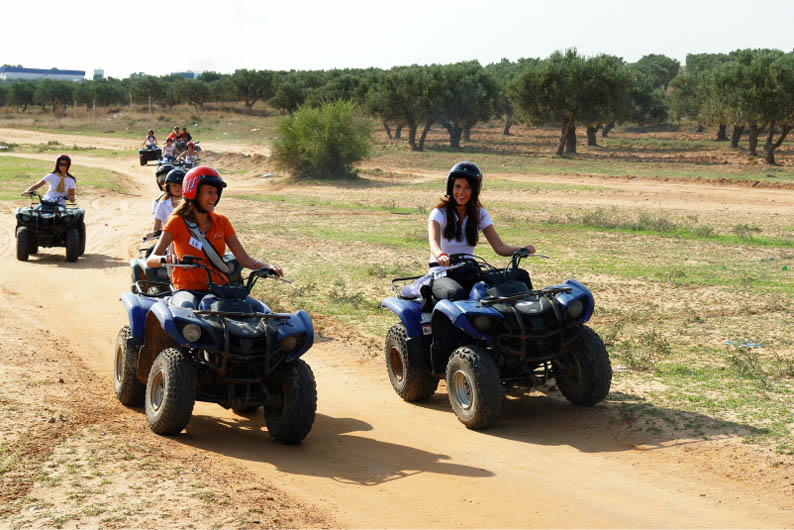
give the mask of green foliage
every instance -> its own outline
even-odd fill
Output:
[[[278,138],[274,141],[274,156],[279,168],[288,170],[297,176],[304,177],[332,178],[351,175],[354,163],[369,156],[371,137],[371,128],[368,122],[356,119],[352,102],[338,101],[331,103],[327,103],[318,108],[300,107],[293,115],[281,119],[277,125]]]
[[[660,54],[648,54],[632,65],[637,71],[650,78],[654,89],[661,87],[666,89],[669,83],[678,75],[680,68],[680,63],[676,60]]]

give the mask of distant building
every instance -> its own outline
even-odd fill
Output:
[[[199,74],[195,72],[191,71],[187,71],[185,72],[174,72],[170,75],[173,75],[180,76],[186,79],[195,79],[197,78]]]
[[[4,66],[0,68],[0,79],[5,80],[23,80],[50,79],[70,81],[83,81],[85,78],[85,71],[75,70],[61,70],[56,68],[48,69],[40,69]]]
[[[93,79],[95,80],[104,78],[104,69],[94,69],[93,74]]]

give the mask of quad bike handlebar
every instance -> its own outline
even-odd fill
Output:
[[[164,256],[160,258],[160,263],[166,267],[179,268],[199,268],[204,269],[207,274],[208,280],[208,284],[210,291],[215,284],[212,280],[212,270],[207,266],[201,263],[202,259],[198,257],[189,255],[184,255],[180,262],[172,264],[166,263],[166,259]],[[284,278],[278,275],[274,269],[267,267],[262,267],[264,268],[252,270],[247,279],[245,287],[249,293],[258,278],[269,278],[292,284],[292,280]]]

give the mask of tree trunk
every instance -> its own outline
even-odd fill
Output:
[[[764,124],[759,127],[757,123],[754,122],[750,124],[750,130],[748,138],[749,148],[749,154],[753,156],[758,156],[757,149],[758,137],[762,130],[766,124]]]
[[[420,151],[423,149],[420,149],[416,142],[416,134],[418,126],[417,124],[410,123],[408,124],[409,130],[409,144],[412,151]]]
[[[402,131],[404,125],[402,123],[398,123],[395,129],[395,139],[401,139],[401,135]]]
[[[767,143],[765,146],[766,152],[767,150],[766,162],[771,165],[776,165],[774,156],[774,152],[783,142],[790,131],[794,128],[794,124],[785,124],[781,126],[780,136],[776,142],[772,142],[774,131],[774,122],[770,122],[770,130],[767,139]]]
[[[719,127],[716,139],[716,141],[726,141],[728,140],[727,136],[726,129],[727,126],[724,124],[720,124]]]
[[[577,140],[576,135],[576,128],[574,124],[572,124],[569,129],[566,141],[566,145],[565,152],[568,153],[576,153]]]
[[[473,127],[468,126],[464,126],[463,129],[463,138],[465,142],[470,142],[471,140],[471,128]]]
[[[572,125],[572,119],[568,118],[562,123],[560,137],[556,151],[556,156],[562,156],[568,139],[568,135],[569,129]]]
[[[460,148],[460,141],[463,131],[462,127],[455,123],[446,123],[442,125],[447,129],[449,136],[450,146],[454,148]]]
[[[731,137],[731,147],[738,148],[738,146],[740,139],[745,127],[744,125],[734,125]]]
[[[699,133],[703,132],[705,129],[703,125],[699,123],[698,123],[695,128],[694,132]]]
[[[511,119],[507,119],[503,130],[503,136],[512,136],[512,134],[510,131],[511,126],[512,128],[513,122]]]
[[[587,139],[587,146],[597,146],[597,140],[596,136],[598,127],[592,127],[588,126],[586,129]]]
[[[423,151],[424,149],[424,145],[426,137],[431,128],[433,124],[433,122],[431,121],[427,121],[425,125],[421,134],[420,138],[419,147],[419,151]]]
[[[602,137],[606,138],[611,130],[615,127],[616,123],[613,121],[604,125],[602,132]]]
[[[388,138],[390,139],[394,138],[392,136],[391,130],[387,122],[383,120],[382,125],[386,133]]]

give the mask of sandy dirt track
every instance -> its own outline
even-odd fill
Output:
[[[501,423],[486,432],[467,431],[451,412],[443,386],[431,401],[420,406],[402,402],[389,386],[380,357],[375,361],[355,355],[350,344],[320,339],[306,357],[318,382],[318,416],[313,430],[301,446],[285,447],[272,442],[259,415],[240,416],[213,405],[198,404],[186,432],[174,439],[187,448],[200,450],[220,465],[241,466],[265,483],[277,485],[291,497],[317,507],[340,527],[488,527],[789,528],[794,527],[791,485],[775,485],[761,477],[730,471],[734,461],[754,458],[752,451],[733,440],[646,440],[633,433],[604,405],[589,409],[575,409],[559,398],[536,395],[507,401]],[[106,160],[75,155],[74,164],[107,168],[129,176],[134,182],[134,196],[79,197],[86,210],[88,237],[86,255],[74,264],[64,262],[62,249],[46,249],[26,263],[15,260],[12,205],[5,203],[0,234],[0,321],[24,306],[35,320],[52,320],[51,330],[69,341],[80,360],[92,370],[105,400],[115,400],[111,379],[112,352],[117,331],[127,320],[117,297],[129,288],[128,259],[135,253],[141,234],[150,226],[149,209],[153,187],[153,167],[139,167],[137,160]],[[749,214],[757,209],[781,215],[794,204],[794,191],[719,188],[644,181],[624,181],[620,197],[647,196],[651,203],[674,207],[669,196],[686,196],[694,205],[699,199]],[[44,143],[55,138],[69,145],[61,136],[0,128],[0,138],[19,143]],[[118,148],[117,140],[96,138],[91,145]],[[140,410],[126,410],[126,414],[145,420]],[[748,470],[765,470],[761,460]],[[52,156],[29,155],[51,161]]]

